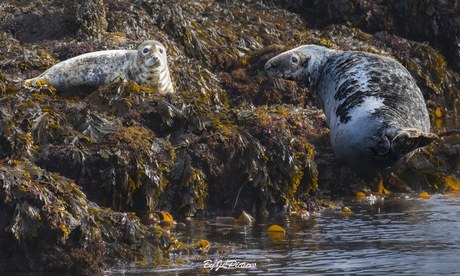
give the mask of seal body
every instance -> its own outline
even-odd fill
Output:
[[[68,89],[73,87],[82,86],[98,87],[109,84],[121,74],[126,79],[135,81],[139,85],[158,91],[162,94],[174,92],[167,63],[166,51],[163,45],[157,41],[150,40],[142,43],[137,50],[115,50],[101,51],[88,53],[66,60],[55,65],[37,77],[32,79],[26,80],[26,82],[46,80],[49,80],[48,85],[52,86],[58,90]]]
[[[437,139],[436,135],[430,133],[430,120],[423,96],[409,72],[394,59],[364,52],[354,51],[345,52],[337,51],[314,45],[305,45],[279,55],[268,61],[265,65],[265,69],[270,77],[293,80],[306,87],[316,95],[318,103],[325,113],[330,129],[330,137],[333,150],[338,158],[355,171],[365,176],[371,176],[381,171],[390,171],[396,168],[411,156],[414,150],[428,144]]]

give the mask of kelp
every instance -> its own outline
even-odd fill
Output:
[[[270,7],[258,2],[247,1],[232,3],[215,2],[211,5],[206,1],[183,1],[177,5],[170,5],[165,1],[142,1],[142,6],[147,6],[148,10],[159,26],[165,33],[175,36],[185,49],[187,55],[200,59],[204,64],[221,67],[217,62],[220,54],[238,59],[244,58],[248,53],[262,47],[264,42],[272,44],[278,41],[284,34],[275,24],[283,20],[288,21],[292,24],[298,18],[294,15],[287,20],[283,17],[285,11]],[[284,29],[288,25],[280,26]],[[249,19],[245,15],[250,15]]]
[[[263,107],[256,109],[249,107],[238,112],[232,111],[221,117],[212,128],[193,134],[185,134],[180,136],[176,148],[175,163],[170,186],[165,191],[166,203],[178,193],[179,202],[187,202],[173,205],[180,209],[185,207],[194,212],[198,209],[207,209],[202,203],[204,198],[210,206],[216,206],[214,211],[207,210],[213,214],[238,206],[238,209],[252,208],[254,201],[261,211],[285,208],[291,210],[302,208],[298,204],[300,194],[306,193],[317,187],[316,177],[317,173],[312,165],[313,159],[313,148],[304,137],[294,135],[301,133],[306,135],[315,133],[315,127],[324,127],[308,119],[308,115],[319,111],[285,106],[270,107]],[[239,203],[235,191],[244,189],[242,195],[243,200]],[[305,170],[307,177],[302,178]],[[223,203],[221,198],[227,198]],[[186,192],[179,191],[184,188]]]
[[[285,90],[280,89],[265,75],[264,68],[265,63],[271,58],[282,52],[290,49],[290,47],[285,45],[271,45],[255,51],[241,63],[233,66],[230,72],[219,72],[218,75],[221,84],[227,92],[230,105],[235,106],[245,103],[251,103],[257,106],[261,105],[286,103],[289,104],[305,106],[312,106],[314,97],[312,93],[308,93],[308,90],[299,86],[292,82],[284,81]]]
[[[146,102],[152,92],[150,89],[139,87],[135,82],[124,79],[123,76],[119,76],[109,85],[98,89],[87,97],[87,100],[98,107],[99,111],[104,112],[110,115],[121,115],[126,113],[130,110],[134,110],[136,111],[148,109],[148,104]]]
[[[426,95],[433,95],[434,105],[440,105],[440,91],[445,92],[451,103],[457,96],[455,73],[450,72],[441,56],[425,45],[395,37],[385,33],[367,34],[356,28],[334,25],[320,31],[307,31],[306,26],[299,17],[265,4],[248,1],[241,3],[216,3],[210,6],[206,1],[198,2],[185,1],[173,6],[165,2],[141,1],[104,1],[108,6],[105,17],[134,15],[123,27],[109,20],[114,33],[105,41],[102,37],[86,45],[98,45],[98,48],[115,47],[110,39],[113,35],[126,36],[127,47],[135,47],[137,38],[158,39],[167,45],[173,79],[179,94],[163,97],[120,77],[110,85],[99,89],[83,99],[56,99],[49,87],[26,88],[43,91],[30,93],[43,98],[37,99],[28,97],[29,102],[16,110],[19,119],[6,119],[4,141],[10,137],[24,137],[21,141],[8,143],[4,148],[5,155],[14,159],[21,155],[31,159],[35,153],[42,164],[52,167],[46,159],[50,156],[57,157],[60,150],[71,156],[70,165],[84,177],[92,176],[110,183],[110,196],[105,195],[107,207],[132,208],[132,193],[141,186],[137,184],[144,176],[141,162],[145,153],[134,153],[128,148],[125,152],[105,149],[104,137],[113,133],[126,133],[125,129],[151,129],[153,139],[161,139],[159,150],[164,156],[171,156],[168,165],[147,162],[160,179],[165,177],[171,182],[186,184],[191,182],[177,176],[180,170],[173,168],[171,164],[188,163],[189,173],[194,170],[201,179],[199,202],[203,202],[207,183],[209,192],[219,190],[208,183],[216,177],[222,177],[218,172],[224,148],[232,150],[226,152],[242,159],[238,166],[232,164],[219,171],[226,174],[237,171],[245,175],[233,183],[227,182],[228,187],[238,188],[249,180],[255,181],[252,186],[265,192],[257,196],[265,206],[268,202],[291,202],[301,180],[305,178],[301,173],[308,167],[308,179],[315,179],[315,164],[312,160],[312,149],[304,139],[294,146],[279,138],[269,138],[245,120],[250,119],[240,115],[248,111],[245,104],[252,103],[262,111],[264,104],[294,104],[305,108],[314,104],[314,97],[307,91],[290,82],[282,84],[287,88],[283,93],[264,76],[263,65],[268,59],[299,44],[312,43],[343,50],[362,50],[396,57],[411,70],[418,80],[424,80],[427,85],[422,88]],[[287,136],[316,136],[325,127],[323,118],[317,114],[309,113],[307,126],[318,125],[319,129],[315,131],[310,127],[291,130]],[[206,162],[199,161],[199,156],[189,151],[192,144],[184,146],[182,136],[190,134],[205,143],[214,142],[217,146],[198,150]],[[98,160],[110,165],[110,170],[95,174],[86,165]],[[259,127],[276,128],[270,120],[280,120],[272,114],[258,123]],[[287,111],[281,124],[291,121],[297,128],[305,117],[293,118]],[[161,194],[168,185],[156,182],[151,189]],[[139,208],[150,209],[160,204],[157,198],[143,201],[154,202]],[[100,20],[99,27],[104,28],[103,14],[98,12],[94,20]],[[72,45],[78,50],[81,44],[66,44],[66,52],[72,53]],[[278,192],[278,184],[270,179],[278,179],[286,189]],[[286,165],[286,171],[274,168],[277,162]],[[347,6],[343,12],[335,5],[333,9],[345,14],[352,10]],[[301,190],[311,191],[315,184],[308,184]],[[146,27],[155,29],[155,36],[146,32]],[[183,197],[172,192],[170,200]],[[56,55],[63,51],[55,46],[53,51]],[[200,203],[193,208],[192,213],[204,205]],[[298,161],[299,156],[309,156],[306,160]],[[29,66],[20,69],[25,72],[33,68]],[[16,126],[18,135],[10,135]],[[72,174],[78,182],[84,179]],[[269,185],[275,187],[272,192],[268,192]],[[186,150],[184,154],[170,154]],[[39,47],[32,51],[45,51]],[[82,41],[84,36],[76,36]]]
[[[243,125],[248,124],[249,132],[240,132],[239,137],[243,144],[242,151],[243,158],[240,159],[243,174],[247,174],[254,187],[258,187],[263,202],[268,205],[276,204],[282,202],[287,210],[296,210],[301,207],[295,204],[297,190],[306,193],[317,187],[317,172],[309,165],[313,160],[313,146],[307,142],[306,137],[317,131],[322,125],[317,125],[309,119],[309,115],[318,111],[286,106],[261,107],[256,109],[243,109],[237,114],[239,123]],[[307,177],[302,178],[304,171],[308,172]],[[298,135],[300,131],[303,135]]]
[[[28,49],[21,46],[19,41],[13,38],[12,35],[2,31],[0,31],[0,69],[10,74],[18,74],[25,71],[36,70],[42,70],[52,65],[54,60],[51,55],[47,52],[41,49],[35,50]]]

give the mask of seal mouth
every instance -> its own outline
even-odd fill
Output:
[[[160,60],[158,57],[152,56],[152,57],[145,60],[145,64],[150,67],[154,66],[158,66],[161,65]]]
[[[283,91],[285,91],[286,87],[285,86],[284,81],[286,78],[287,77],[278,70],[273,70],[273,69],[271,70],[266,70],[268,76],[270,80],[274,82],[275,86],[282,90]],[[267,68],[267,65],[266,68],[266,69],[271,68],[269,67]]]

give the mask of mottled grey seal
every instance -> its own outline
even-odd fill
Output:
[[[269,60],[264,67],[270,78],[292,80],[314,92],[319,106],[325,113],[330,129],[330,138],[334,152],[338,158],[355,171],[365,176],[370,176],[382,171],[390,171],[396,168],[411,156],[414,150],[427,145],[438,138],[435,134],[430,133],[430,120],[423,96],[415,81],[407,70],[399,63],[391,58],[364,52],[356,51],[341,52],[314,45],[305,45],[280,54]]]
[[[158,41],[150,40],[142,43],[137,50],[114,50],[100,51],[88,53],[60,62],[35,78],[26,80],[26,82],[35,82],[49,79],[48,85],[52,86],[58,90],[66,89],[78,86],[84,86],[97,87],[109,84],[122,73],[124,78],[135,81],[139,85],[158,91],[162,94],[173,92],[173,88],[167,63],[167,57],[165,47]]]

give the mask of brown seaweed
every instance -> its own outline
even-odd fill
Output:
[[[157,266],[175,245],[166,232],[139,221],[147,213],[165,210],[176,216],[192,216],[200,213],[221,215],[238,214],[243,210],[255,210],[262,215],[277,211],[319,211],[322,196],[349,194],[349,186],[360,181],[359,177],[340,164],[333,154],[323,113],[316,108],[313,94],[291,82],[275,83],[268,79],[263,70],[265,62],[277,54],[303,44],[312,43],[344,51],[361,50],[393,57],[406,66],[421,87],[434,118],[447,118],[459,97],[460,85],[451,49],[440,47],[440,42],[454,34],[455,30],[447,29],[434,36],[432,29],[417,42],[396,26],[402,15],[394,11],[394,2],[346,1],[196,1],[76,0],[67,5],[54,1],[36,1],[27,6],[21,1],[8,0],[0,5],[0,197],[2,219],[0,237],[6,250],[0,254],[1,268],[12,263],[14,269],[27,271],[58,270],[92,273],[114,265],[122,266],[133,260],[141,261],[147,266]],[[162,96],[121,76],[108,86],[89,91],[82,87],[58,93],[44,82],[24,85],[21,81],[42,72],[60,60],[91,51],[109,49],[133,49],[145,39],[157,39],[167,47],[170,71],[175,85],[176,94]],[[458,188],[458,143],[453,140],[440,141],[419,152],[395,173],[417,191],[439,192]],[[409,20],[423,19],[422,25],[428,24],[427,17],[420,11],[428,11],[443,26],[451,25],[440,15],[449,13],[443,5],[430,7],[425,0],[421,6],[414,6],[415,1],[404,1],[412,10]],[[25,23],[37,17],[43,30],[29,42],[22,40],[30,31]],[[46,23],[51,13],[61,24],[51,33],[56,24]],[[382,184],[386,190],[396,190],[385,176]],[[292,13],[272,4],[297,9]],[[423,41],[436,41],[434,48]],[[349,20],[353,25],[336,24]],[[417,27],[411,23],[409,29]]]

